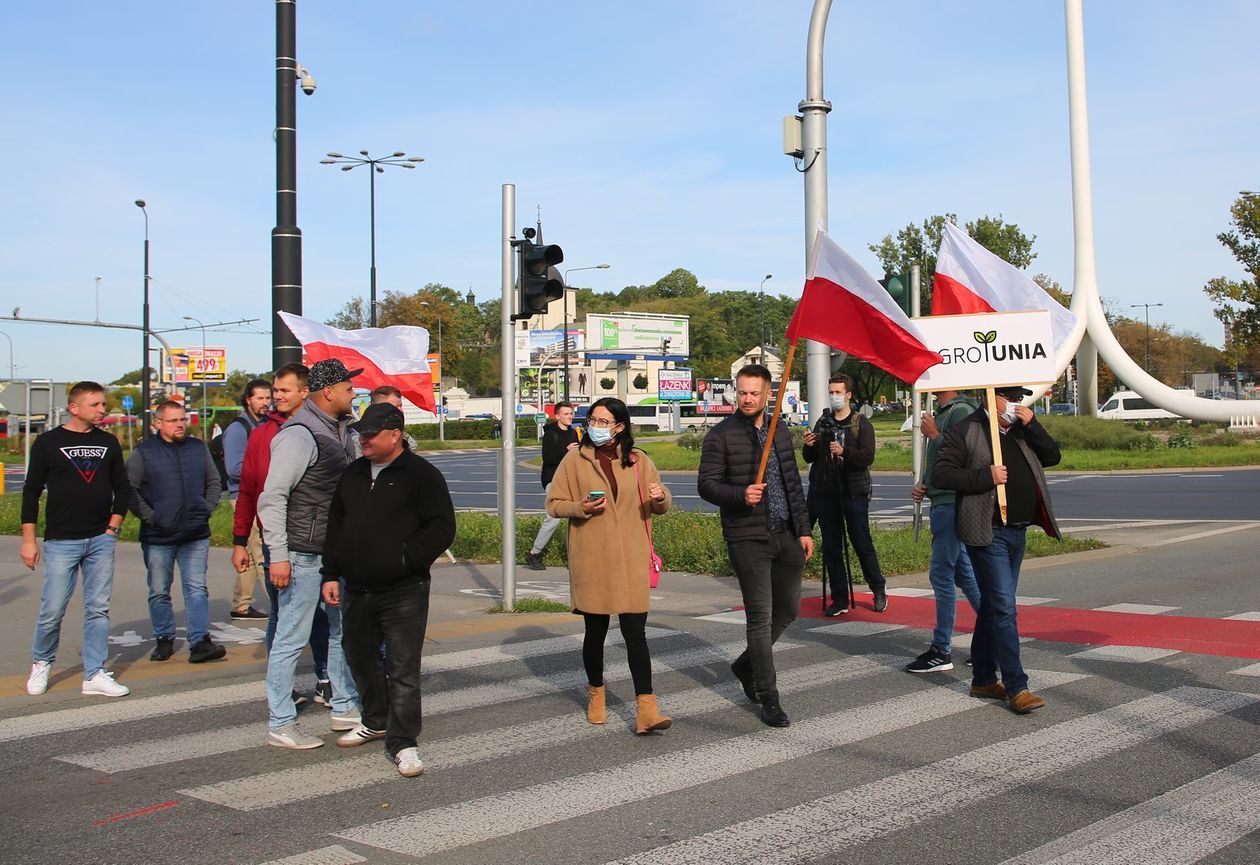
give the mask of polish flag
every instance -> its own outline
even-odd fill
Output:
[[[1077,321],[1076,316],[1056,300],[1022,271],[992,253],[952,223],[946,223],[935,271],[932,314],[941,315],[1036,310],[1045,309],[1051,312],[1052,332],[1056,353],[1070,337]]]
[[[804,338],[821,342],[867,361],[906,382],[915,382],[926,369],[943,361],[938,353],[927,348],[922,334],[879,283],[820,229],[814,245],[809,275],[802,296],[787,331],[788,341]]]
[[[407,400],[419,407],[435,413],[436,405],[432,376],[426,359],[429,347],[429,332],[423,328],[414,326],[399,326],[343,330],[286,312],[278,312],[280,316],[303,346],[305,363],[309,365],[325,359],[339,359],[351,370],[359,368],[365,370],[353,380],[355,387],[369,389],[388,384],[398,388]]]

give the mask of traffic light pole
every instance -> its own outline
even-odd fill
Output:
[[[828,226],[827,151],[827,116],[833,105],[823,97],[823,63],[826,26],[832,0],[815,0],[811,16],[807,42],[807,78],[806,97],[797,105],[801,116],[801,142],[804,168],[805,238],[805,260],[807,269],[811,258],[817,230]],[[823,343],[807,340],[807,393],[811,428],[820,418],[827,403],[831,348]],[[785,369],[782,380],[787,382],[791,371]]]
[[[505,611],[513,611],[515,603],[515,562],[516,558],[515,491],[516,458],[515,453],[515,415],[516,395],[515,342],[513,328],[514,294],[513,259],[516,252],[513,242],[515,219],[515,184],[503,184],[502,189],[501,269],[502,290],[501,313],[501,457],[499,477],[499,512],[502,530],[501,564],[502,586],[502,606]]]

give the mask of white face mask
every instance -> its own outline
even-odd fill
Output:
[[[612,440],[613,434],[611,429],[602,427],[591,427],[588,431],[588,435],[593,443],[598,446],[605,444]]]
[[[1016,410],[1017,403],[1011,402],[1007,402],[1005,409],[1001,413],[1001,417],[1005,419],[1008,423],[1013,425],[1017,421],[1018,417]]]
[[[833,412],[839,412],[844,410],[848,404],[848,400],[845,395],[831,394],[829,396],[829,404]]]

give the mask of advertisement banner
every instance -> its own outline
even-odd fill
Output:
[[[515,366],[519,369],[530,367],[537,367],[545,361],[547,366],[562,366],[564,361],[564,329],[556,329],[515,331]],[[568,330],[568,359],[570,367],[580,362],[580,354],[585,348],[584,331],[570,326]]]
[[[692,400],[692,369],[659,369],[658,374],[658,398],[662,401],[671,401],[688,402]]]
[[[941,390],[1040,384],[1055,382],[1054,347],[1049,309],[1021,312],[929,316],[915,319],[928,347],[942,354],[944,362],[930,367],[913,386],[921,390]]]
[[[204,383],[208,385],[225,383],[227,378],[227,366],[226,347],[200,347],[178,348],[173,347],[169,356],[169,366],[164,363],[162,381],[184,386]],[[173,373],[174,381],[169,380]]]
[[[699,412],[703,414],[733,414],[736,406],[736,394],[734,381],[729,379],[698,379],[695,384],[696,396]]]
[[[682,356],[689,355],[689,321],[688,317],[644,315],[640,316],[589,314],[586,320],[586,328],[590,336],[588,347],[590,351],[615,351]]]
[[[577,405],[590,403],[595,399],[596,381],[592,368],[588,366],[570,366],[568,370],[568,385],[569,401]]]

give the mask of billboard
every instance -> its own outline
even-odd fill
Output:
[[[169,357],[162,357],[161,369],[161,382],[184,386],[198,384],[212,385],[225,383],[227,378],[226,347],[206,347],[172,348]]]
[[[734,381],[729,379],[697,379],[695,387],[700,414],[734,414],[736,401],[736,393]]]
[[[586,319],[586,331],[590,334],[587,349],[592,352],[631,352],[677,356],[689,356],[689,319],[683,316],[628,315],[589,314]],[[665,339],[669,340],[668,351],[662,352],[662,346]]]
[[[659,369],[658,374],[658,397],[660,401],[673,401],[688,402],[692,400],[692,369]]]
[[[564,329],[537,330],[515,331],[515,365],[517,369],[540,366],[545,359],[547,366],[563,366]],[[568,330],[569,365],[579,363],[578,355],[584,348],[584,330],[571,327]]]

